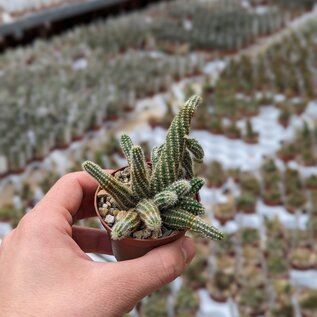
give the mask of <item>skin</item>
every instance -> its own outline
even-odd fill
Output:
[[[180,275],[194,256],[195,248],[192,240],[186,237],[167,245],[154,249],[141,258],[117,263],[101,263],[93,262],[84,252],[93,252],[111,254],[110,240],[106,232],[96,229],[73,226],[74,221],[94,216],[93,199],[97,184],[89,175],[83,172],[69,173],[60,179],[40,202],[35,206],[33,210],[23,217],[16,229],[6,236],[0,246],[0,300],[1,304],[0,315],[8,317],[15,316],[74,316],[78,317],[83,316],[121,316],[132,309],[142,298],[170,282]]]

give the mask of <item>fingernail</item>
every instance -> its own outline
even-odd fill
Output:
[[[191,261],[195,254],[195,247],[193,242],[192,239],[188,238],[185,237],[182,242],[181,245],[181,249],[183,253],[184,257],[186,263],[189,263]]]

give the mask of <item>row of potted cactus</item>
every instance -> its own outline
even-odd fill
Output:
[[[304,104],[306,99],[310,100],[316,97],[316,89],[314,88],[316,63],[315,61],[316,45],[314,38],[316,23],[312,22],[307,24],[304,28],[296,32],[293,32],[279,40],[262,53],[255,56],[244,55],[236,60],[232,60],[224,71],[216,88],[216,92],[221,91],[221,87],[225,86],[230,87],[232,92],[239,92],[252,97],[254,92],[258,91],[285,94],[288,98],[301,97]],[[296,104],[293,107],[295,111],[300,113],[306,105]],[[289,57],[291,51],[291,60]]]
[[[196,71],[202,66],[202,59],[193,59],[189,57],[152,56],[145,53],[129,52],[124,56],[120,56],[114,59],[108,64],[106,59],[104,63],[95,57],[89,60],[87,68],[74,71],[69,70],[70,65],[66,65],[56,70],[51,69],[51,66],[30,66],[16,73],[9,73],[1,78],[2,87],[6,87],[0,97],[3,107],[3,119],[0,123],[0,129],[3,133],[3,137],[0,142],[0,153],[6,158],[7,164],[6,170],[0,172],[17,172],[22,171],[29,161],[44,159],[52,149],[66,147],[73,141],[81,139],[88,130],[100,128],[105,120],[119,119],[126,112],[132,111],[137,99],[165,91],[170,83]],[[34,87],[23,79],[28,76],[32,76]],[[50,75],[48,79],[42,79],[46,70]],[[63,87],[61,90],[58,81],[63,81]],[[58,113],[63,113],[62,118]]]
[[[183,1],[179,0],[171,3],[160,6],[157,10],[153,10],[153,14],[156,18],[153,24],[153,32],[155,37],[161,44],[163,48],[166,47],[166,42],[180,45],[185,44],[194,49],[214,50],[215,49],[226,52],[234,52],[256,41],[259,36],[267,35],[283,27],[286,19],[286,13],[272,6],[263,14],[259,14],[255,9],[246,7],[236,1],[216,1],[212,3],[206,2],[198,3],[194,1],[187,1],[185,10]]]

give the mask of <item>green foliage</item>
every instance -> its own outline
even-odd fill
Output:
[[[191,178],[190,184],[191,188],[189,192],[189,194],[194,194],[198,193],[201,188],[202,188],[205,183],[205,180],[202,178],[193,178],[192,180]]]
[[[166,188],[167,191],[171,191],[176,193],[178,197],[182,197],[189,193],[190,190],[192,189],[191,184],[189,181],[185,180],[178,180]]]
[[[247,212],[251,212],[255,211],[256,203],[256,196],[252,193],[247,192],[243,192],[237,199],[236,205],[238,210]]]
[[[193,314],[198,311],[199,307],[199,298],[197,294],[190,288],[185,286],[182,286],[182,287],[177,294],[175,300],[175,310],[176,316],[183,316],[188,313],[192,313]]]
[[[306,187],[315,189],[316,187],[317,189],[317,177],[316,175],[312,175],[308,177],[305,181],[305,183]]]
[[[161,214],[163,220],[166,225],[174,229],[181,230],[188,229],[194,232],[196,232],[203,236],[210,238],[214,240],[223,240],[224,236],[219,230],[209,225],[200,218],[187,211],[179,209],[171,209]]]
[[[154,200],[154,204],[161,210],[163,210],[172,207],[176,204],[178,200],[178,196],[177,193],[169,190],[165,190],[167,191],[164,191],[155,195]]]
[[[240,176],[240,183],[241,189],[245,192],[249,192],[254,194],[255,195],[259,195],[260,193],[260,187],[258,179],[252,174],[250,173],[245,173]]]
[[[284,256],[276,255],[270,255],[268,258],[267,263],[267,267],[269,275],[275,277],[273,276],[278,276],[283,275],[288,273],[288,264],[287,260]]]
[[[120,139],[120,143],[123,153],[125,156],[128,162],[129,164],[130,162],[130,152],[133,146],[133,143],[131,139],[128,135],[122,135]]]
[[[180,199],[177,205],[178,208],[184,210],[193,214],[194,215],[202,215],[205,213],[205,209],[203,205],[201,203],[194,199],[190,197],[186,197]]]
[[[141,198],[145,198],[150,196],[149,183],[149,175],[148,170],[143,151],[142,151],[141,147],[137,146],[133,146],[130,150],[130,166],[131,182],[131,186],[132,192],[135,197]]]
[[[317,305],[317,291],[313,290],[311,290],[301,298],[300,302],[300,306],[303,308],[310,310],[313,312],[314,310],[316,313]]]
[[[234,285],[235,281],[235,278],[233,273],[228,273],[224,271],[220,270],[218,270],[215,274],[213,280],[214,286],[218,288],[216,289],[223,290],[221,291],[229,290],[233,283]]]
[[[160,212],[157,205],[155,204],[153,200],[147,199],[144,199],[140,200],[135,209],[144,223],[148,229],[156,231],[159,231],[161,227],[161,221]]]
[[[258,243],[260,239],[258,230],[257,229],[249,228],[243,228],[245,229],[241,229],[241,242],[243,246],[248,245],[256,244]]]
[[[226,174],[220,162],[216,161],[212,161],[210,165],[210,172],[208,176],[208,181],[210,186],[213,187],[219,187],[223,185],[227,178]]]
[[[116,179],[116,178],[109,174],[104,172],[98,165],[89,161],[83,162],[83,169],[96,179],[102,188],[106,190],[116,201],[120,208],[124,209],[128,209],[135,206],[138,200],[133,194],[131,189],[126,186],[121,182]]]
[[[201,162],[204,156],[204,151],[203,149],[197,140],[192,138],[193,139],[187,138],[187,147],[189,151],[193,154],[195,160],[199,162]]]
[[[166,305],[166,298],[158,296],[159,295],[154,296],[150,297],[146,303],[144,305],[142,309],[143,311],[143,316],[150,317],[168,317],[168,313]]]
[[[102,188],[109,193],[122,210],[129,210],[125,217],[117,219],[112,229],[112,239],[118,239],[128,236],[140,227],[141,229],[145,228],[157,233],[161,231],[162,224],[175,230],[188,229],[210,238],[218,240],[223,239],[223,234],[196,216],[203,214],[205,210],[202,204],[193,198],[204,184],[204,180],[200,178],[193,178],[192,154],[196,160],[202,160],[204,153],[197,140],[188,138],[190,130],[190,122],[196,108],[201,101],[200,97],[194,95],[186,103],[172,122],[167,134],[165,143],[153,149],[151,155],[153,161],[151,166],[147,165],[142,148],[134,145],[129,136],[123,135],[120,140],[121,146],[129,165],[130,180],[124,183],[115,177],[105,172],[97,164],[87,161],[83,165],[83,169],[96,179]],[[182,178],[182,168],[185,172],[187,180]]]
[[[0,209],[0,219],[10,219],[13,215],[13,211],[12,209],[4,208],[2,209]]]
[[[117,221],[113,227],[111,235],[113,239],[119,239],[125,236],[127,236],[141,225],[141,220],[138,214],[134,211],[128,211],[122,219],[121,217],[120,221]]]
[[[201,98],[198,96],[193,96],[186,102],[184,106],[176,116],[172,122],[167,134],[166,141],[162,149],[159,160],[156,165],[152,173],[150,184],[151,192],[155,194],[163,190],[167,186],[177,180],[186,146],[186,137],[189,133],[191,119],[197,107],[201,102]]]

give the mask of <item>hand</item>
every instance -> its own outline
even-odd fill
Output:
[[[89,175],[83,172],[75,172],[62,177],[36,206],[33,210],[23,217],[16,229],[6,236],[0,246],[0,299],[1,305],[0,316],[58,316],[91,316],[121,316],[132,309],[139,300],[165,284],[170,282],[183,272],[184,268],[193,258],[195,251],[192,240],[186,237],[170,244],[154,249],[141,258],[117,263],[100,263],[94,262],[83,252],[111,253],[110,241],[106,231],[88,228],[73,226],[75,220],[94,216],[93,198],[97,185]]]

